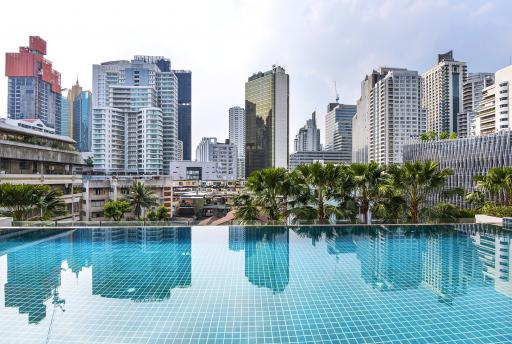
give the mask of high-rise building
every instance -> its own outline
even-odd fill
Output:
[[[173,72],[176,76],[178,81],[178,139],[183,142],[183,160],[191,160],[191,152],[192,151],[191,138],[192,105],[192,92],[191,88],[192,80],[192,72],[184,70],[173,70]]]
[[[82,88],[79,83],[78,79],[77,77],[76,83],[69,90],[67,96],[67,102],[69,105],[69,127],[68,132],[69,130],[69,136],[73,138],[74,136],[74,102],[75,98],[79,96],[82,92]]]
[[[211,138],[203,137],[196,150],[196,160],[200,162],[217,162],[217,173],[223,176],[226,176],[226,179],[233,180],[237,178],[237,147],[228,140],[224,143],[218,142],[216,138]]]
[[[5,74],[8,78],[8,117],[14,119],[39,119],[46,125],[53,128],[57,128],[57,122],[60,122],[61,108],[61,76],[59,72],[53,69],[52,63],[44,57],[46,54],[46,41],[37,36],[29,36],[29,47],[20,47],[19,52],[13,53],[6,53]]]
[[[245,110],[240,107],[236,106],[229,109],[229,141],[236,146],[237,152],[237,179],[245,179],[245,146],[246,142],[245,137]]]
[[[342,161],[349,163],[352,159],[352,122],[356,112],[356,106],[354,105],[341,104],[337,103],[329,103],[327,107],[327,112],[325,120],[325,149],[329,151],[335,150],[336,151],[342,152]]]
[[[457,132],[457,120],[458,114],[463,110],[463,85],[466,80],[467,74],[467,67],[465,62],[455,61],[453,57],[453,51],[446,52],[448,53],[438,55],[438,64],[434,67],[422,74],[422,107],[427,111],[427,130],[433,131],[437,133],[443,132]]]
[[[169,60],[158,56],[135,56],[133,61],[112,61],[93,66],[93,92],[92,148],[95,170],[108,174],[126,173],[131,174],[160,174],[168,172],[169,162],[177,158],[178,141],[177,132],[177,78],[168,68]]]
[[[61,112],[59,124],[56,129],[56,133],[59,135],[66,136],[71,138],[70,131],[70,109],[69,102],[67,98],[67,97],[62,96],[61,100]]]
[[[482,98],[482,92],[484,88],[494,84],[494,74],[490,73],[470,73],[466,81],[463,86],[463,111],[458,114],[457,129],[458,138],[476,136],[476,121],[475,114],[479,111]]]
[[[76,142],[76,147],[81,152],[91,152],[92,130],[92,94],[88,91],[83,91],[74,99],[73,106],[73,138]]]
[[[476,114],[476,129],[477,135],[487,135],[496,133],[505,130],[510,130],[510,123],[512,123],[512,119],[510,116],[510,98],[512,95],[511,89],[512,81],[512,64],[496,72],[494,76],[494,83],[490,82],[482,89],[482,98],[479,109]]]
[[[402,147],[413,137],[417,137],[426,130],[426,116],[420,105],[421,93],[421,79],[416,71],[412,71],[402,68],[392,68],[383,67],[364,78],[362,92],[369,92],[362,95],[358,104],[358,112],[360,110],[354,119],[354,130],[353,135],[356,149],[367,150],[367,161],[358,161],[361,162],[373,161],[384,164],[402,163]],[[360,121],[364,124],[356,123]]]
[[[299,131],[295,138],[294,144],[294,148],[295,152],[304,151],[321,151],[320,138],[320,131],[317,126],[316,117],[316,112],[312,112],[312,118],[307,120],[305,126],[299,129]]]
[[[245,151],[246,171],[245,175],[249,176],[253,171],[269,167],[288,167],[289,137],[289,76],[282,67],[274,65],[272,69],[266,72],[260,72],[252,75],[245,84],[245,95],[246,127],[245,132],[246,146]]]

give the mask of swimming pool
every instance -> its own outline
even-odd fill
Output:
[[[122,343],[268,342],[425,343],[440,342],[463,343],[511,343],[512,339],[511,233],[492,226],[476,225],[449,226],[257,227],[96,228],[28,230],[24,233],[4,233],[0,245],[0,342],[7,343]]]

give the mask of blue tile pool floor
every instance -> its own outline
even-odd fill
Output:
[[[452,227],[428,226],[412,226],[264,228],[247,227],[119,228],[87,228],[71,230],[37,230],[21,235],[11,233],[0,238],[0,343],[7,343],[274,343],[278,342],[295,343],[512,343],[512,251],[511,234],[493,226],[457,225]]]

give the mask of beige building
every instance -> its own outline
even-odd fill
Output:
[[[80,153],[75,150],[75,141],[67,137],[49,133],[43,128],[36,130],[17,125],[8,119],[0,119],[0,183],[43,185],[48,185],[52,188],[63,193],[63,198],[69,213],[58,220],[79,220],[82,201],[82,177],[81,172],[83,165]]]

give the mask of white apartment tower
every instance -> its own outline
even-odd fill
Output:
[[[434,67],[422,74],[422,107],[427,111],[427,130],[438,133],[443,132],[456,132],[458,115],[463,109],[463,86],[467,76],[467,67],[465,62],[455,61],[453,57],[453,51],[446,52],[448,53],[438,55],[438,64]]]
[[[421,96],[421,79],[417,71],[411,71],[406,69],[381,67],[378,71],[374,71],[364,79],[362,86],[362,94],[358,104],[358,112],[354,118],[353,125],[354,150],[359,156],[356,161],[361,162],[373,161],[384,164],[402,163],[402,148],[412,137],[417,137],[426,130],[426,114],[421,108],[420,100]]]
[[[458,115],[457,124],[457,133],[459,138],[476,136],[476,114],[480,110],[480,106],[483,98],[482,93],[483,89],[493,84],[494,84],[494,73],[470,73],[463,85],[463,111]]]
[[[209,137],[203,137],[196,150],[196,161],[203,162],[217,162],[217,170],[218,174],[226,177],[226,180],[233,180],[237,178],[237,147],[228,140],[224,143],[218,142],[217,138]]]
[[[512,94],[511,90],[512,86],[512,64],[496,72],[494,76],[494,83],[487,86],[482,90],[482,99],[476,117],[476,129],[477,135],[487,135],[496,133],[505,130],[510,130],[512,122],[510,111],[510,98]]]
[[[107,174],[158,174],[167,173],[169,162],[178,158],[179,152],[177,133],[177,78],[165,65],[170,66],[170,61],[162,57],[137,56],[131,61],[112,61],[93,66],[93,108],[92,147],[95,170]]]
[[[305,126],[299,129],[299,131],[295,138],[294,142],[294,146],[295,152],[304,151],[321,151],[320,138],[320,131],[317,126],[316,117],[316,112],[312,112],[312,118],[307,120]]]
[[[245,109],[240,107],[236,106],[229,109],[229,140],[231,144],[235,145],[237,152],[237,179],[245,179],[245,146],[246,142],[245,137]]]

